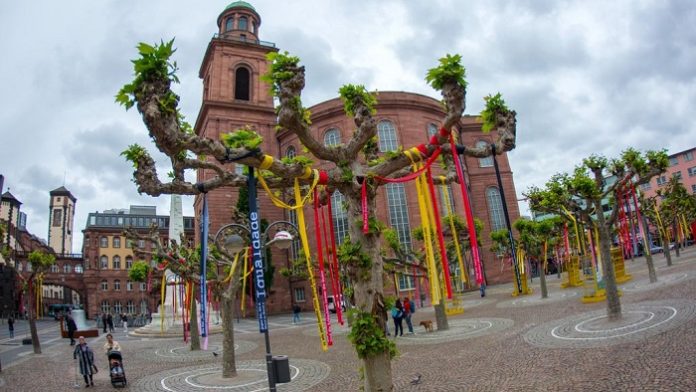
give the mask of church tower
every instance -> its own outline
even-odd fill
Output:
[[[262,149],[274,155],[278,150],[278,142],[275,136],[275,117],[274,104],[269,85],[261,80],[261,76],[268,72],[269,64],[266,58],[267,54],[278,50],[273,43],[259,40],[260,16],[252,5],[243,1],[236,1],[229,4],[220,14],[217,19],[218,31],[209,43],[200,68],[199,76],[203,81],[203,91],[202,104],[195,125],[195,130],[198,135],[218,140],[222,134],[247,126],[259,133],[265,139]],[[239,192],[235,187],[212,190],[208,195],[208,201],[211,225],[210,232],[214,233],[221,226],[231,222],[231,210],[236,204]],[[203,181],[214,176],[212,170],[199,170],[197,174],[197,181]],[[202,199],[199,195],[194,202],[196,217],[200,220],[202,205]],[[260,208],[268,214],[278,210],[262,199]],[[241,174],[243,165],[233,168]]]
[[[49,224],[48,237],[49,246],[59,255],[68,254],[72,253],[73,227],[76,198],[63,186],[62,186],[50,192]]]

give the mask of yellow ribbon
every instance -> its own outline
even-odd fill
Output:
[[[261,162],[259,166],[259,169],[265,170],[270,168],[272,165],[274,161],[274,159],[272,156],[268,155],[264,155]]]
[[[574,227],[577,249],[579,253],[581,250],[584,255],[585,251],[584,246],[582,246],[580,241],[579,238],[579,232],[577,222],[574,216],[563,206],[561,206],[567,216],[572,220]]]
[[[295,210],[302,209],[305,204],[312,194],[313,190],[319,182],[319,171],[315,169],[306,168],[315,176],[307,193],[304,197],[298,196],[295,197],[301,197],[301,199],[296,199],[296,205],[292,206],[287,204],[282,200],[276,196],[268,186],[260,172],[258,178],[259,182],[267,193],[269,197],[275,206],[286,209],[291,210]],[[304,178],[310,178],[308,177],[301,177]]]
[[[459,243],[456,228],[454,224],[453,214],[450,202],[449,194],[448,189],[446,183],[446,178],[443,176],[439,176],[442,183],[441,188],[442,194],[443,192],[444,203],[446,206],[449,224],[452,235],[458,261],[461,273],[462,282],[465,283],[467,282],[467,276],[463,261],[462,254]]]
[[[246,315],[245,311],[246,311],[245,303],[246,285],[246,278],[250,272],[251,271],[247,272],[249,270],[248,265],[248,248],[244,256],[243,271],[244,271],[242,275],[242,288],[241,303],[240,307],[242,314],[243,317],[247,316]]]

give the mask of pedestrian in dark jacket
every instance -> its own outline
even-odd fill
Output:
[[[400,299],[396,299],[395,305],[392,309],[392,317],[394,321],[395,328],[395,332],[394,337],[399,336],[403,336],[403,326],[402,322],[404,317],[403,306]]]
[[[110,312],[107,316],[107,321],[109,329],[109,332],[113,333],[114,331],[114,327],[113,318]]]
[[[75,343],[74,334],[77,329],[76,323],[75,322],[71,315],[67,315],[66,325],[67,329],[68,336],[70,339],[70,346],[75,345]]]
[[[102,317],[103,333],[105,333],[107,332],[108,322],[107,314],[103,312]]]
[[[94,364],[94,354],[91,348],[87,344],[84,337],[80,336],[78,339],[79,343],[75,348],[73,354],[73,358],[78,360],[80,374],[82,374],[87,387],[94,386],[93,379],[93,375],[95,372],[96,367]]]
[[[14,338],[14,320],[12,316],[10,316],[7,321],[8,323],[9,332],[10,338]]]

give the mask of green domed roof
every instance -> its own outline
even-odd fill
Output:
[[[242,1],[236,1],[231,3],[224,9],[227,10],[233,8],[237,8],[239,7],[251,9],[252,11],[256,12],[255,8],[250,4],[248,2]]]

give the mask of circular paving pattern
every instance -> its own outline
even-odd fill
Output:
[[[658,275],[656,283],[650,283],[649,278],[641,279],[621,286],[621,290],[631,292],[646,291],[677,283],[692,278],[691,274],[683,272],[685,273],[675,273],[664,275]]]
[[[416,334],[405,334],[395,339],[398,344],[432,344],[466,339],[495,333],[508,328],[514,325],[514,321],[510,319],[500,318],[477,318],[473,319],[451,319],[448,321],[449,329],[445,331],[437,331],[434,319],[433,322],[434,332],[424,332],[424,328],[415,324],[413,328],[417,330]]]
[[[222,344],[217,342],[209,342],[207,350],[201,350],[191,351],[189,346],[184,344],[180,340],[169,342],[163,342],[156,347],[155,354],[158,360],[179,361],[198,361],[202,359],[214,359],[212,352],[222,354]],[[235,339],[235,354],[240,354],[252,351],[257,348],[257,344],[252,342]]]
[[[570,348],[601,347],[641,340],[669,330],[696,318],[696,302],[685,300],[667,300],[646,302],[622,305],[622,319],[614,322],[609,322],[606,313],[605,309],[576,315],[542,324],[532,329],[525,334],[524,339],[532,345],[543,347],[565,347]]]
[[[464,309],[471,308],[494,303],[497,300],[493,299],[487,298],[482,298],[480,299],[473,299],[465,300],[461,301],[461,304]]]
[[[547,298],[542,299],[539,293],[519,297],[509,300],[497,302],[496,307],[503,308],[533,306],[540,305],[564,300],[580,296],[578,291],[563,291],[561,292],[550,292]]]
[[[345,320],[343,326],[337,322],[331,322],[331,328],[332,336],[346,335],[350,332],[350,328],[348,324]],[[302,331],[303,334],[307,336],[312,336],[319,337],[319,332],[316,323],[310,328],[304,328]],[[324,324],[324,330],[326,327]]]
[[[132,390],[143,391],[207,391],[254,392],[268,390],[268,377],[265,361],[238,361],[236,364],[237,376],[233,378],[222,378],[222,364],[212,364],[166,370],[143,378],[132,384]],[[289,358],[291,383],[277,384],[278,391],[303,391],[324,380],[330,374],[330,367],[324,363],[312,360]]]

